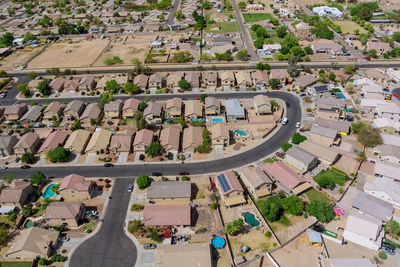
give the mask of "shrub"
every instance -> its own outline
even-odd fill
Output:
[[[38,264],[43,266],[48,265],[48,261],[44,258],[40,258],[40,261],[39,259]]]
[[[151,184],[151,180],[150,180],[149,176],[143,175],[139,175],[136,181],[138,186],[140,190],[142,190],[146,188]]]
[[[139,211],[143,210],[144,206],[140,204],[132,204],[131,209],[131,211]]]
[[[111,184],[107,184],[106,183],[105,188],[110,188],[111,186]]]
[[[186,176],[182,176],[181,179],[183,181],[189,181],[189,177],[185,175]]]
[[[150,237],[151,240],[158,242],[159,240],[159,235],[156,231],[152,231],[154,232],[151,232]]]
[[[161,179],[163,181],[169,181],[169,179],[168,178],[163,176]]]
[[[199,229],[195,231],[195,234],[199,234],[204,233],[208,230],[206,229],[208,228],[203,227],[199,228]]]
[[[104,179],[105,183],[109,184],[110,182],[111,184],[111,180],[109,179],[105,179],[105,181]]]
[[[270,231],[268,231],[265,233],[265,237],[270,238],[271,238],[272,234]]]
[[[211,209],[216,210],[218,206],[219,205],[215,202],[210,205]]]
[[[387,254],[385,252],[381,251],[381,253],[380,251],[378,255],[380,256],[378,257],[384,260],[388,259],[387,258]]]
[[[341,186],[338,191],[339,191],[340,194],[343,194],[344,192],[344,190]]]

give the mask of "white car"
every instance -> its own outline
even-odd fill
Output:
[[[58,240],[61,242],[67,242],[71,239],[69,237],[63,236],[61,238],[60,236]]]
[[[0,166],[0,170],[5,170],[9,167],[4,166]]]
[[[288,118],[285,117],[282,121],[282,124],[285,125],[288,123]]]
[[[299,122],[296,123],[296,128],[299,128],[301,125],[301,123]]]

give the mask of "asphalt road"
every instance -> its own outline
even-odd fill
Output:
[[[114,185],[112,195],[112,199],[110,199],[106,213],[100,231],[92,237],[87,240],[78,247],[73,254],[70,261],[70,266],[77,267],[125,267],[123,266],[130,267],[135,265],[137,257],[137,249],[131,239],[126,236],[123,230],[123,226],[125,219],[131,193],[126,192],[129,184],[133,184],[134,179],[117,179]]]
[[[165,21],[165,26],[175,25],[175,18],[174,14],[178,9],[180,5],[181,0],[174,0],[171,9],[169,11],[166,22]]]
[[[63,177],[73,173],[79,174],[86,177],[132,177],[141,174],[146,174],[150,175],[155,171],[160,172],[164,175],[177,175],[180,169],[191,173],[189,174],[202,174],[218,172],[239,167],[259,160],[277,150],[282,142],[288,141],[296,130],[295,126],[296,122],[301,121],[301,108],[298,97],[290,93],[274,91],[276,92],[265,92],[266,95],[272,98],[279,98],[286,102],[287,108],[287,117],[289,121],[288,125],[283,126],[269,139],[260,145],[236,155],[211,161],[187,163],[160,163],[137,165],[120,165],[108,168],[96,166],[76,166],[36,167],[33,165],[31,169],[24,170],[19,168],[10,168],[6,170],[0,170],[0,176],[9,173],[15,174],[19,178],[29,178],[32,173],[39,170],[43,172],[46,176]],[[234,94],[220,94],[219,97],[224,97],[233,98]],[[248,93],[241,94],[241,98],[245,98]],[[253,92],[250,96],[254,96]]]

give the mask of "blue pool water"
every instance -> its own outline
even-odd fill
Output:
[[[201,119],[197,119],[193,117],[192,118],[191,120],[192,122],[197,121],[202,122],[202,120]]]
[[[213,238],[211,242],[214,247],[217,248],[223,248],[225,245],[225,239],[221,237],[217,236]]]
[[[260,224],[260,223],[256,218],[254,214],[249,212],[245,212],[241,214],[244,218],[246,223],[247,223],[252,226],[259,226]]]
[[[337,93],[337,94],[341,99],[345,99],[345,95],[344,97],[343,93]]]
[[[34,223],[30,220],[29,220],[25,223],[24,227],[26,228],[30,228],[34,226]]]
[[[52,199],[55,195],[57,193],[53,192],[52,193],[52,188],[57,185],[57,183],[53,183],[49,185],[48,185],[42,195],[42,198],[47,199]]]
[[[224,122],[224,118],[212,118],[211,117],[210,122]]]
[[[245,131],[239,130],[237,130],[233,131],[241,136],[245,136],[244,137],[248,136],[248,135]]]

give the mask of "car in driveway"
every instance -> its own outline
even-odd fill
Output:
[[[134,185],[130,184],[128,186],[128,191],[130,194],[133,190],[133,186]]]
[[[393,250],[396,250],[396,246],[390,243],[386,242],[382,242],[382,247],[386,247]]]
[[[114,165],[110,163],[106,163],[102,166],[107,167],[114,167]]]
[[[395,255],[395,250],[392,249],[387,247],[381,247],[381,251],[382,251],[391,255]]]
[[[67,242],[71,239],[70,238],[65,236],[62,236],[58,238],[58,241],[63,242]]]
[[[284,159],[286,154],[285,152],[276,152],[276,156],[280,157],[280,158]]]
[[[28,165],[23,165],[19,168],[24,169],[29,169],[32,168]]]
[[[162,176],[162,173],[160,172],[152,172],[152,176]]]
[[[157,246],[154,244],[144,244],[143,247],[145,249],[155,249]]]
[[[0,170],[4,170],[8,169],[8,167],[3,165],[4,166],[0,166]]]
[[[301,122],[297,122],[296,124],[296,128],[299,128],[301,126]]]

